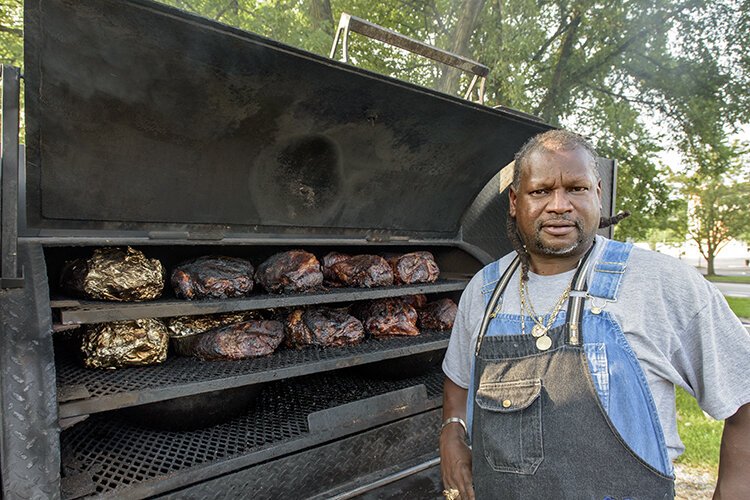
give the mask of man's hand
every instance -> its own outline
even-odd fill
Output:
[[[442,481],[445,489],[459,489],[461,500],[475,500],[472,483],[471,452],[466,442],[466,437],[464,429],[459,423],[453,423],[446,426],[440,434],[440,449]],[[443,412],[444,419],[456,417],[466,420],[466,404],[468,391],[453,383],[450,379],[446,378],[444,383]]]
[[[451,424],[445,428],[441,434],[440,440],[441,473],[445,489],[458,489],[462,500],[475,498],[472,483],[471,460],[471,451],[465,441],[464,429],[459,424]]]
[[[719,468],[717,486],[713,496],[714,500],[727,499],[745,499],[750,498],[750,451],[750,404],[745,404],[732,416],[726,419],[721,443]]]

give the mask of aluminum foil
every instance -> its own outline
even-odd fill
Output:
[[[165,269],[158,259],[148,259],[141,251],[128,247],[126,248],[101,248],[95,250],[91,258],[67,262],[61,274],[60,283],[62,288],[69,292],[96,300],[127,301],[139,301],[156,299],[161,296],[165,283]]]
[[[171,338],[179,338],[202,333],[223,326],[246,321],[252,319],[261,319],[260,312],[251,311],[247,312],[222,314],[191,316],[183,316],[170,318],[167,322],[168,326],[169,334]]]
[[[167,355],[169,337],[166,325],[161,321],[154,319],[140,319],[131,321],[121,321],[88,325],[85,330],[81,347],[85,366],[89,368],[103,368],[112,369],[127,366],[136,366],[160,363],[166,359]]]

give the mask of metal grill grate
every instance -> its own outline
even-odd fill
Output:
[[[442,374],[439,369],[427,375],[404,380],[386,380],[361,377],[355,374],[322,374],[300,379],[279,381],[268,386],[262,391],[254,410],[229,422],[202,430],[183,432],[158,431],[135,426],[115,414],[99,414],[61,434],[61,443],[64,484],[79,474],[90,476],[99,494],[127,488],[142,482],[181,475],[183,484],[188,483],[191,474],[203,467],[243,455],[278,446],[308,436],[307,414],[423,383],[427,389],[428,399],[438,401],[442,390]],[[67,494],[76,496],[76,492],[67,487]],[[307,438],[300,446],[311,445]]]
[[[151,301],[126,303],[122,302],[89,301],[65,299],[52,299],[51,304],[54,309],[60,308],[59,314],[63,324],[79,324],[94,323],[150,317],[167,317],[184,315],[207,314],[226,312],[346,302],[419,294],[429,294],[460,291],[468,284],[466,277],[459,279],[440,279],[432,283],[427,283],[366,288],[338,288],[326,290],[318,290],[301,293],[273,294],[258,292],[250,296],[236,299],[208,300],[189,301],[181,299],[167,298]]]
[[[159,395],[150,400],[166,399],[201,392],[201,384],[208,387],[202,390],[216,390],[216,381],[224,381],[226,387],[267,381],[307,374],[445,348],[451,332],[424,332],[417,337],[395,337],[384,339],[370,339],[356,346],[322,349],[310,348],[301,350],[283,349],[270,356],[246,360],[203,362],[194,358],[174,356],[161,365],[111,370],[95,370],[83,368],[72,356],[59,356],[57,363],[58,391],[61,395],[60,416],[65,417],[108,410],[131,405],[135,399],[129,393],[137,392],[141,403],[146,401],[144,392],[159,390]],[[84,386],[89,395],[85,398],[67,402],[65,394],[82,392],[70,390],[77,386]]]

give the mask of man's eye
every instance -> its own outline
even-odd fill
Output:
[[[583,186],[579,186],[571,189],[572,192],[584,192],[588,191],[588,188]]]
[[[530,193],[532,195],[543,195],[547,193],[549,191],[545,189],[538,189],[540,190],[535,190]]]

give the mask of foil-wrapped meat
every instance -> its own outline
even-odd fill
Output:
[[[315,308],[306,310],[298,309],[293,311],[289,316],[285,325],[286,333],[286,338],[285,342],[287,346],[300,348],[306,346],[337,347],[356,344],[364,340],[364,329],[362,323],[357,319],[343,311],[326,308]]]
[[[127,366],[149,365],[162,362],[167,358],[168,342],[169,338],[166,326],[160,321],[156,319],[140,319],[131,321],[121,321],[89,325],[85,328],[81,349],[85,366],[91,368],[106,368],[110,369]]]
[[[416,311],[413,307],[402,300],[395,298],[390,298],[386,299],[381,299],[371,302],[368,308],[364,325],[366,332],[376,337],[394,335],[414,336],[420,333],[417,324],[418,316]]]
[[[264,356],[273,353],[279,346],[283,340],[284,334],[284,328],[282,323],[277,321],[257,320],[250,320],[243,322],[225,326],[199,335],[194,336],[195,340],[190,347],[191,354],[203,360],[237,360],[247,358]]]
[[[324,257],[323,272],[328,284],[358,287],[371,287],[392,285],[394,281],[393,272],[388,262],[382,257],[375,255],[358,255],[351,257],[333,252]]]
[[[170,338],[180,338],[198,334],[227,325],[241,322],[253,319],[262,319],[262,314],[258,311],[247,311],[244,312],[204,315],[171,317],[166,321]]]
[[[399,284],[426,283],[433,282],[438,279],[440,271],[434,257],[430,252],[424,251],[419,251],[389,258],[388,261],[393,270],[395,283]]]
[[[262,263],[258,268],[255,274],[255,280],[269,292],[274,293],[307,291],[321,286],[323,282],[323,276],[318,259],[311,253],[301,250],[293,250],[275,254]]]
[[[63,267],[60,278],[60,285],[62,289],[77,296],[98,300],[125,301],[137,301],[152,300],[161,296],[165,281],[165,271],[160,261],[156,259],[148,259],[141,251],[128,247],[126,248],[104,248],[96,249],[91,257],[67,262]]]
[[[419,312],[419,320],[421,328],[431,330],[451,330],[457,313],[457,305],[452,299],[444,298],[433,302],[427,303]]]
[[[177,297],[190,300],[197,299],[222,299],[245,296],[252,291],[254,283],[253,279],[254,268],[250,262],[242,258],[219,256],[204,256],[180,264],[172,271],[171,284]]]

